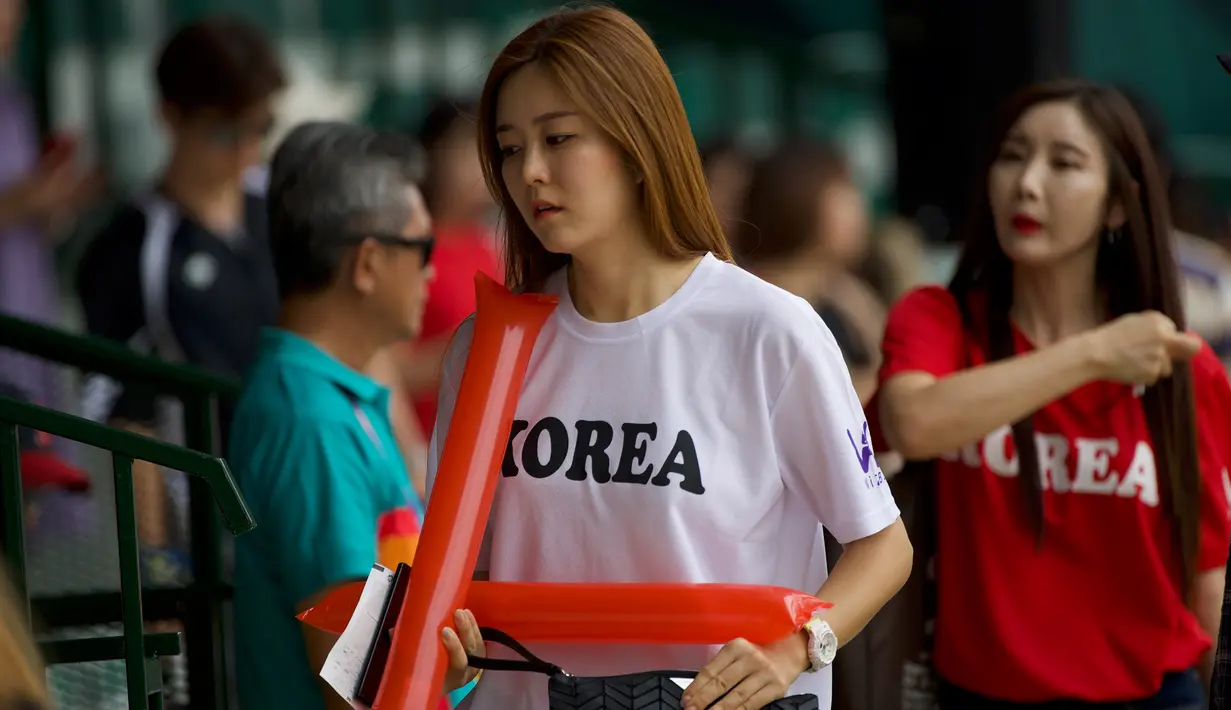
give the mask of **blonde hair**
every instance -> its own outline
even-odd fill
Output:
[[[0,559],[0,669],[5,669],[0,675],[0,707],[8,707],[10,703],[31,702],[46,705],[49,701],[45,678],[44,665],[31,636],[25,616],[20,611],[25,601],[19,599],[8,578],[5,560]]]

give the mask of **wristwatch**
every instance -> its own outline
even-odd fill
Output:
[[[802,626],[808,637],[808,658],[810,666],[805,672],[814,673],[834,662],[839,645],[837,636],[827,622],[816,616],[814,616]]]

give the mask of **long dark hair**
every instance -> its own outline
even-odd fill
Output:
[[[1213,203],[1206,187],[1176,164],[1169,128],[1158,106],[1143,94],[1129,87],[1116,86],[1130,103],[1141,120],[1155,155],[1166,187],[1172,225],[1177,229],[1214,242],[1225,247],[1231,244],[1231,231],[1220,208]]]
[[[1035,105],[1054,102],[1072,103],[1101,140],[1108,162],[1108,202],[1121,204],[1127,219],[1117,240],[1100,238],[1095,278],[1101,295],[1106,299],[1108,319],[1135,312],[1155,310],[1169,317],[1182,330],[1185,322],[1174,258],[1165,183],[1141,122],[1126,98],[1115,89],[1074,80],[1063,80],[1030,86],[1010,97],[1001,110],[984,163],[962,254],[949,288],[961,306],[968,329],[982,339],[990,362],[1016,355],[1009,314],[1013,296],[1013,266],[997,241],[988,196],[988,175],[1002,141],[1020,117]],[[1200,481],[1191,372],[1186,363],[1175,363],[1173,375],[1148,388],[1141,398],[1159,471],[1167,482],[1159,485],[1172,517],[1175,542],[1182,559],[1181,584],[1186,589],[1193,578],[1198,544]],[[1028,513],[1042,545],[1044,523],[1042,489],[1032,416],[1028,416],[1012,425],[1021,481],[1027,492]],[[981,315],[971,309],[971,296],[978,293],[987,306]]]

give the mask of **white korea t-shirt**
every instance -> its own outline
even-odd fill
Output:
[[[545,291],[559,295],[559,306],[538,336],[521,393],[478,567],[494,581],[728,583],[782,586],[814,594],[827,576],[821,524],[843,543],[872,535],[894,522],[900,514],[871,451],[866,420],[835,340],[809,303],[708,254],[676,293],[650,312],[622,323],[589,322],[573,308],[563,270],[550,278]],[[533,653],[576,676],[600,676],[666,669],[699,670],[719,647],[596,645],[526,644]],[[547,677],[534,673],[486,672],[474,692],[474,710],[546,710]],[[429,451],[429,496],[472,336],[473,318],[462,325],[445,358],[436,424]],[[830,707],[832,672],[801,675],[790,693],[816,693],[824,710]],[[491,643],[490,655],[517,658]]]

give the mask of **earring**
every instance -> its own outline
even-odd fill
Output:
[[[1104,228],[1104,240],[1110,245],[1114,245],[1118,240],[1120,236],[1120,230],[1118,229]]]

